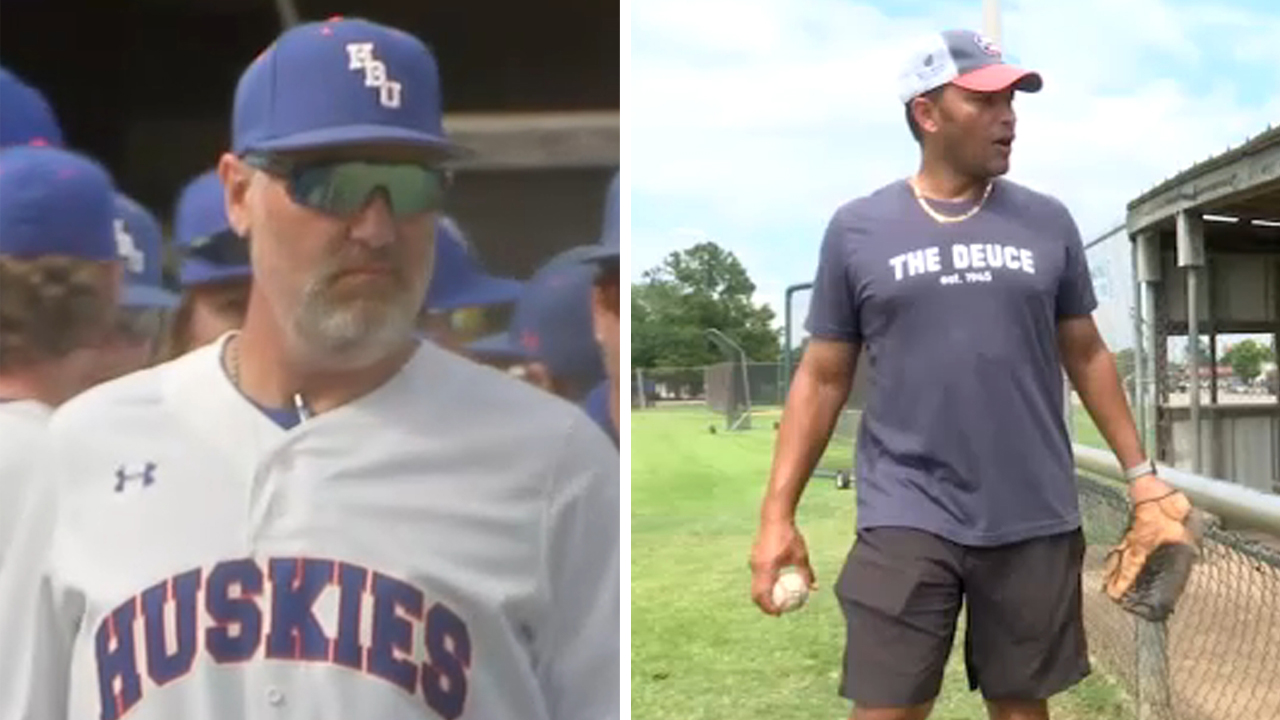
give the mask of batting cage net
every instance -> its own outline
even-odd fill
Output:
[[[742,363],[730,360],[708,367],[706,373],[707,405],[711,410],[724,416],[726,430],[751,429],[751,401],[749,387],[746,386],[746,369]]]
[[[726,415],[727,422],[733,424],[741,415],[748,414],[766,417],[779,415],[781,403],[780,391],[782,366],[778,363],[746,363],[727,361],[707,368],[707,405],[712,410]]]

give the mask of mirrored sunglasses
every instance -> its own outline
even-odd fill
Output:
[[[403,218],[443,209],[449,183],[449,175],[445,170],[412,163],[400,163],[342,160],[298,163],[276,155],[249,154],[243,159],[246,163],[285,181],[290,197],[298,204],[336,217],[347,218],[364,209],[375,191],[384,192],[393,216]]]

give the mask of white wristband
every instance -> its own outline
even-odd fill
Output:
[[[1125,470],[1125,480],[1131,482],[1140,477],[1157,474],[1157,470],[1154,462],[1148,459],[1136,465]]]

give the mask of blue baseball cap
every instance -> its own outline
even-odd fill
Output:
[[[601,235],[596,245],[591,247],[591,251],[585,254],[584,259],[593,262],[617,261],[620,256],[620,200],[619,175],[616,171],[606,192],[605,207]]]
[[[581,402],[580,406],[587,415],[613,440],[616,446],[618,443],[618,428],[614,425],[610,403],[610,395],[612,391],[611,383],[607,380],[603,380],[591,390]]]
[[[432,311],[451,311],[466,307],[496,305],[513,302],[519,298],[524,286],[520,280],[489,275],[472,254],[467,239],[452,218],[441,216],[436,225],[436,239],[433,274],[424,303],[424,309]]]
[[[233,152],[240,156],[250,152],[286,151],[357,144],[385,143],[412,146],[443,160],[469,153],[448,139],[443,128],[442,98],[436,59],[419,39],[403,31],[361,19],[334,18],[327,21],[305,23],[286,30],[243,73],[236,88],[233,111]]]
[[[118,256],[124,262],[126,283],[120,303],[121,307],[146,308],[173,308],[177,303],[176,295],[164,288],[162,279],[163,247],[163,235],[158,220],[146,209],[134,200],[121,193],[115,195],[114,233]]]
[[[591,294],[595,272],[592,266],[584,262],[584,257],[594,247],[584,246],[564,251],[545,263],[526,284],[525,290],[517,302],[510,326],[506,332],[488,336],[468,345],[468,349],[478,355],[535,360],[543,362],[554,377],[579,379],[588,388],[606,377],[605,370],[594,335],[591,307]]]
[[[0,147],[33,144],[60,147],[64,145],[62,130],[49,103],[43,94],[7,69],[0,67]]]
[[[94,261],[113,261],[117,256],[114,228],[114,183],[108,172],[94,160],[72,151],[49,146],[15,145],[0,150],[0,255],[22,258],[49,256],[65,256]]]
[[[252,276],[250,264],[219,264],[200,257],[192,256],[189,251],[219,234],[232,232],[226,212],[223,185],[215,170],[209,170],[193,179],[183,188],[176,206],[174,223],[176,242],[183,255],[180,267],[180,282],[183,287],[189,287],[247,279]]]

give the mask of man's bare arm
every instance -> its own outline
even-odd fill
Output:
[[[810,563],[806,544],[795,524],[795,514],[799,499],[829,439],[851,387],[859,349],[855,344],[815,339],[810,340],[792,383],[782,417],[770,479],[762,505],[759,530],[753,547],[750,564],[752,571],[751,595],[754,601],[765,613],[776,616],[782,611],[772,603],[771,591],[781,569],[788,566],[795,567],[813,590],[817,589],[816,576]]]
[[[1091,316],[1067,318],[1059,322],[1057,334],[1060,352],[1065,370],[1086,409],[1123,468],[1133,467],[1147,459],[1127,401],[1113,356],[1102,339]],[[1151,476],[1146,476],[1132,483],[1130,490],[1136,500],[1168,492],[1168,486]]]
[[[769,483],[762,506],[762,522],[792,522],[800,497],[832,434],[841,410],[848,398],[860,349],[858,344],[812,338],[808,344],[790,388],[782,416]]]

